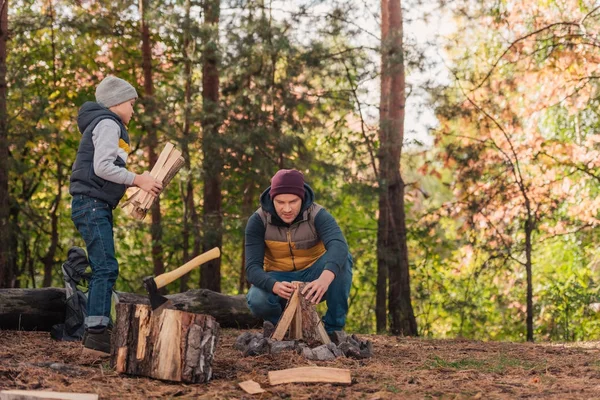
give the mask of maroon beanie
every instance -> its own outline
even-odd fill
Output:
[[[280,194],[293,194],[299,196],[303,201],[305,192],[304,183],[304,178],[302,173],[293,169],[282,169],[275,174],[271,180],[271,184],[270,195],[271,199]]]

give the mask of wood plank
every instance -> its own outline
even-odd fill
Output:
[[[345,369],[322,367],[301,367],[299,368],[295,368],[268,372],[269,383],[272,385],[276,385],[288,383],[302,382],[313,383],[317,382],[322,383],[332,383],[351,384],[351,377],[350,370]]]
[[[169,172],[178,161],[181,156],[181,152],[177,149],[173,149],[167,160],[158,172],[155,178],[162,183]],[[149,209],[152,205],[156,197],[145,191],[145,196],[140,197],[140,204],[141,208],[145,209]]]
[[[0,400],[33,400],[48,399],[71,400],[98,400],[98,394],[76,393],[57,392],[47,391],[23,390],[4,390],[0,392]]]
[[[296,310],[294,317],[291,322],[290,326],[289,339],[299,340],[303,338],[303,334],[302,333],[303,329],[302,324],[302,308],[297,305]],[[295,287],[296,292],[298,292],[299,300],[300,302],[302,296],[300,293],[300,288],[301,282],[294,281],[292,283]]]
[[[324,327],[322,320],[319,320],[319,321],[316,327],[317,333],[320,339],[323,344],[327,344],[331,343],[331,340]]]
[[[260,384],[252,380],[246,380],[248,381],[240,382],[239,385],[245,392],[249,394],[254,394],[263,393],[266,391],[265,390],[261,388]]]
[[[174,145],[172,143],[168,142],[163,149],[160,154],[155,164],[150,172],[150,175],[156,178],[157,175],[160,170],[163,166],[172,150],[174,149]]]
[[[150,171],[150,175],[155,178],[156,178],[163,167],[165,163],[168,159],[171,153],[174,149],[174,145],[171,143],[167,143],[163,149],[156,162]],[[142,205],[146,203],[148,196],[152,197],[152,195],[145,191],[142,191],[142,195],[138,196],[138,202]]]
[[[295,290],[291,297],[283,314],[279,321],[273,334],[271,338],[274,340],[282,340],[290,324],[296,313],[296,309],[298,305],[299,299],[298,290]]]

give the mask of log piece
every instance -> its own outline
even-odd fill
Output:
[[[271,338],[274,340],[283,340],[289,327],[288,338],[297,340],[301,339],[308,343],[314,343],[319,342],[327,345],[331,341],[325,329],[322,321],[313,304],[309,301],[301,294],[306,283],[295,281],[291,283],[295,286],[294,292],[291,296]]]
[[[119,303],[117,307],[117,319],[112,338],[111,363],[117,372],[166,380],[191,383],[204,383],[210,381],[212,374],[212,362],[219,337],[220,327],[214,318],[208,315],[198,314],[168,309],[153,314],[151,307],[146,305]]]
[[[67,400],[98,400],[98,394],[74,393],[29,390],[5,390],[0,392],[0,400],[48,400],[52,399]]]
[[[41,289],[0,289],[0,329],[9,330],[25,330],[50,331],[54,324],[64,323],[65,317],[65,288],[43,288]],[[253,316],[247,306],[245,295],[230,296],[205,289],[198,289],[166,296],[173,302],[172,307],[182,311],[212,315],[222,327],[241,329],[260,327],[264,321]],[[122,292],[117,292],[120,303],[149,304],[148,295],[144,295]]]
[[[276,371],[269,371],[268,374],[269,383],[272,385],[277,385],[286,383],[303,382],[314,383],[318,382],[325,383],[334,383],[351,384],[351,377],[350,370],[346,369],[323,367],[298,367],[300,368],[295,368]]]

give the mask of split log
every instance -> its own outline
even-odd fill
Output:
[[[290,369],[275,371],[269,371],[268,374],[269,384],[274,385],[287,383],[304,382],[313,383],[317,382],[326,383],[334,383],[351,384],[351,377],[350,370],[345,369],[322,367],[300,367]]]
[[[0,329],[9,330],[25,330],[50,331],[53,325],[65,322],[65,288],[44,288],[42,289],[0,289]],[[165,296],[172,301],[174,308],[183,311],[212,315],[222,327],[242,329],[261,327],[263,321],[253,316],[247,306],[245,295],[230,296],[205,289],[197,289],[182,293]],[[118,296],[121,303],[136,304],[149,304],[148,296],[130,293],[118,292]]]
[[[29,390],[5,390],[0,392],[0,400],[48,400],[52,399],[65,400],[98,400],[98,394],[74,393]]]
[[[181,151],[175,149],[173,144],[167,143],[149,174],[163,184],[163,191],[176,174],[185,164],[185,160],[181,155]],[[144,219],[148,211],[156,200],[155,196],[137,187],[130,187],[127,191],[127,200],[120,205],[127,213],[136,219],[140,220]]]
[[[154,313],[149,305],[119,303],[117,307],[117,319],[112,337],[111,363],[117,372],[140,376],[145,376],[165,380],[190,383],[204,383],[210,381],[212,374],[212,364],[219,337],[220,327],[212,316],[167,309]]]
[[[332,342],[324,328],[323,323],[313,304],[307,300],[301,293],[305,285],[304,282],[295,281],[291,283],[296,287],[280,319],[272,336],[272,340],[283,340],[286,332],[289,328],[288,339],[301,339],[308,343],[314,343],[319,342],[325,344]]]
[[[246,380],[248,381],[240,382],[239,384],[240,388],[242,388],[245,392],[249,394],[254,394],[263,393],[266,391],[265,390],[261,388],[260,384],[252,380]]]

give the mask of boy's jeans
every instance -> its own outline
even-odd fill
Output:
[[[345,325],[346,317],[348,310],[348,301],[352,278],[352,256],[348,254],[347,260],[340,272],[331,283],[323,298],[327,303],[327,311],[324,318],[325,328],[328,333],[343,329]],[[252,285],[247,295],[248,306],[253,314],[258,317],[269,321],[275,325],[280,318],[285,307],[286,300],[271,292],[267,292]],[[286,281],[290,282],[295,281],[310,282],[319,278],[324,268],[323,256],[309,268],[299,271],[283,272],[275,271],[267,273],[278,281]]]
[[[72,202],[71,219],[85,241],[89,260],[92,271],[92,275],[89,286],[87,306],[88,315],[85,319],[85,328],[100,328],[105,327],[110,323],[111,300],[112,290],[118,276],[118,263],[115,257],[112,208],[106,202],[83,195],[74,195]]]

